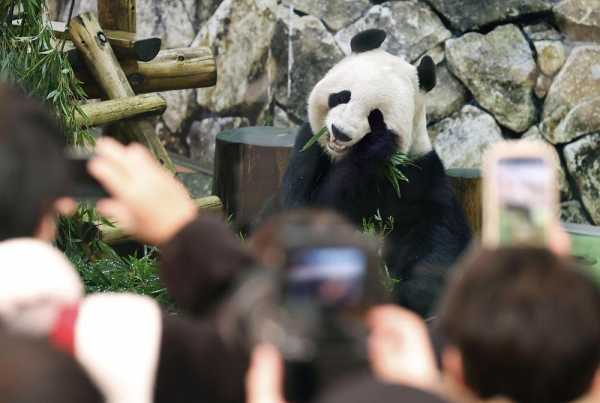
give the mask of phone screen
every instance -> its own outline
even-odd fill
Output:
[[[498,239],[501,245],[521,244],[542,245],[546,244],[549,227],[553,217],[554,192],[552,167],[543,158],[524,157],[520,158],[505,158],[498,160],[495,179],[496,183],[499,208],[498,227],[499,235]]]
[[[363,296],[367,261],[366,257],[361,251],[351,248],[320,248],[292,253],[288,263],[286,295],[287,302],[298,302],[307,301],[318,302],[321,306],[340,307],[359,304]]]

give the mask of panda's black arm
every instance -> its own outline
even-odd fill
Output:
[[[370,133],[358,143],[352,147],[348,154],[336,163],[324,182],[319,199],[326,205],[344,211],[348,210],[348,205],[353,203],[353,199],[359,199],[367,193],[370,197],[374,197],[372,190],[375,183],[374,180],[381,176],[382,169],[397,148],[396,137],[391,131],[385,129]]]
[[[419,203],[421,210],[418,214],[421,218],[405,232],[400,231],[391,237],[388,247],[391,257],[388,261],[390,272],[401,280],[396,287],[397,302],[425,316],[430,314],[445,284],[448,271],[467,247],[471,237],[471,233],[463,210],[457,200],[442,163],[436,152],[431,152],[414,162],[419,168],[420,181],[415,180],[404,185],[403,194],[409,195],[411,186],[421,186],[422,199]]]
[[[281,207],[285,209],[303,207],[311,205],[313,201],[312,195],[314,190],[318,187],[318,183],[322,177],[326,174],[329,169],[331,164],[329,158],[323,152],[321,147],[318,143],[314,144],[303,152],[302,149],[313,135],[310,124],[305,123],[300,129],[297,137],[295,143],[291,158],[283,178],[281,189]]]

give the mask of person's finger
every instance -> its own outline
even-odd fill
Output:
[[[571,252],[571,240],[569,234],[558,224],[555,229],[551,231],[548,244],[549,249],[556,254],[560,256],[569,256]]]
[[[260,345],[255,348],[252,357],[251,365],[247,380],[248,398],[248,403],[284,403],[283,392],[283,366],[281,358],[278,352],[273,346],[267,345]]]
[[[130,188],[127,176],[122,169],[121,169],[110,160],[102,157],[97,157],[88,162],[88,171],[111,195],[120,196]]]
[[[135,166],[130,166],[132,165],[127,152],[127,147],[115,140],[110,138],[102,138],[96,141],[95,155],[95,159],[110,161],[111,166],[120,171],[122,176],[133,176],[135,173]]]
[[[77,208],[77,204],[75,200],[66,196],[55,201],[54,206],[57,213],[63,216],[69,216],[75,213]]]
[[[118,225],[121,229],[130,234],[133,232],[135,225],[135,218],[129,208],[125,205],[113,199],[101,199],[96,204],[96,210],[102,215]]]

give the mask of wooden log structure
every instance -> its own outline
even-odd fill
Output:
[[[210,87],[216,85],[217,75],[215,60],[210,49],[206,47],[198,47],[196,48],[187,48],[173,49],[160,51],[156,57],[150,62],[139,62],[131,59],[122,61],[122,67],[129,82],[135,93],[140,94],[145,93],[176,90]],[[78,79],[84,83],[83,87],[89,98],[107,98],[106,94],[98,84],[85,64],[81,62],[78,52],[69,55],[69,59],[76,72]]]
[[[481,171],[478,169],[449,169],[447,173],[451,180],[452,186],[459,202],[462,206],[474,236],[478,238],[481,234],[482,228],[482,188]]]
[[[156,115],[160,115],[167,109],[167,104],[164,98],[158,94],[145,94],[132,97],[123,98],[99,102],[92,102],[80,105],[83,115],[79,114],[75,115],[75,120],[78,125],[82,127],[93,127],[117,123],[123,120],[134,118],[141,118]]]
[[[119,59],[129,58],[145,62],[153,60],[157,55],[161,49],[162,44],[162,40],[156,37],[146,38],[137,38],[136,34],[131,32],[106,29],[103,26],[103,30],[115,53]],[[65,23],[59,22],[51,22],[55,35],[58,39],[67,40],[70,38],[68,30]],[[72,59],[77,63],[84,64],[73,47],[68,48],[77,55],[69,53],[70,59]]]
[[[135,92],[129,83],[126,76],[117,60],[112,48],[99,24],[98,19],[94,13],[86,12],[72,19],[69,25],[69,31],[74,44],[81,53],[90,72],[106,93],[109,99],[115,99],[126,98],[135,96]],[[176,170],[170,159],[164,147],[161,143],[151,123],[145,120],[126,122],[122,126],[123,131],[131,141],[137,141],[147,146],[164,166],[172,172]]]
[[[247,229],[258,217],[261,211],[270,198],[277,193],[291,154],[296,135],[296,129],[284,129],[269,127],[252,127],[229,130],[221,133],[216,137],[216,145],[213,193],[221,198],[227,215],[233,217],[235,223],[242,229]]]
[[[117,226],[109,226],[105,224],[99,224],[98,227],[102,236],[103,241],[109,244],[116,244],[130,240],[132,238],[116,225]],[[195,199],[194,202],[198,208],[200,214],[223,214],[223,205],[220,199],[216,195],[203,198]]]

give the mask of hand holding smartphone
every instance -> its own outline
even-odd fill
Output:
[[[501,246],[515,245],[548,246],[552,230],[559,225],[558,205],[559,197],[557,170],[558,161],[555,154],[549,145],[538,141],[507,141],[492,146],[485,155],[483,169],[483,246],[494,248]]]
[[[94,156],[90,153],[84,152],[74,149],[68,149],[65,153],[68,163],[69,169],[69,173],[71,180],[69,196],[79,200],[90,201],[96,201],[103,198],[109,197],[108,193],[103,187],[88,171],[88,163]]]

